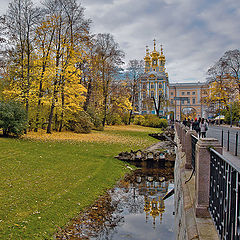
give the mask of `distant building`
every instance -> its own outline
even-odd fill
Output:
[[[166,71],[165,64],[166,60],[164,55],[162,45],[160,54],[156,49],[156,44],[154,39],[154,50],[150,53],[148,47],[146,49],[146,56],[144,57],[145,65],[145,69],[144,74],[141,75],[138,82],[138,107],[137,107],[139,114],[155,114],[159,111],[158,116],[167,116],[171,111],[174,115],[174,120],[181,120],[186,112],[192,112],[192,116],[197,117],[203,117],[207,118],[208,115],[207,110],[207,106],[203,100],[206,96],[208,87],[206,82],[202,83],[182,83],[170,84],[169,81],[168,74]]]
[[[208,117],[207,106],[204,101],[206,101],[203,99],[207,96],[207,92],[208,86],[205,82],[203,83],[197,82],[199,83],[182,83],[170,84],[169,106],[169,111],[170,111],[174,112],[174,116],[176,116],[176,119],[179,120],[184,117],[180,115],[180,108],[181,110],[182,115],[183,114],[187,112],[192,112],[192,115],[197,118],[202,117],[206,118]],[[186,98],[188,99],[186,100],[176,100],[181,98],[178,97],[182,97],[182,99]]]

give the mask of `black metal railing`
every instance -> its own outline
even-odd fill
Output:
[[[196,146],[198,139],[196,136],[192,135],[191,134],[191,138],[192,150],[192,167],[195,171],[195,158]]]
[[[224,146],[224,142],[227,144],[226,145],[227,151],[230,151],[230,145],[232,150],[232,154],[233,152],[236,157],[238,154],[239,143],[238,138],[239,138],[238,135],[239,135],[238,132],[236,132],[234,133],[228,130],[229,131],[224,131],[222,128],[221,137],[221,145]],[[227,139],[224,141],[224,136]]]
[[[211,157],[210,168],[210,183],[209,206],[209,210],[217,230],[219,234],[220,239],[229,240],[240,240],[240,200],[239,196],[240,184],[240,168],[235,166],[220,154],[214,150],[215,149],[210,148]]]

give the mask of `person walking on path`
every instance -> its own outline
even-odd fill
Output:
[[[206,131],[208,130],[208,126],[204,119],[205,118],[202,118],[200,124],[200,129],[202,138],[206,138]]]
[[[191,122],[189,117],[186,123],[186,126],[190,128],[191,126]]]
[[[199,136],[200,129],[199,124],[199,122],[197,118],[196,117],[195,120],[192,124],[192,130],[195,130]]]

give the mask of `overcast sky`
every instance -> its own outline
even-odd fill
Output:
[[[82,7],[85,7],[85,16],[93,20],[92,29],[92,33],[111,33],[115,38],[126,55],[125,61],[126,63],[131,59],[143,59],[145,55],[145,46],[148,45],[152,51],[153,45],[153,40],[155,37],[158,51],[162,43],[166,60],[166,66],[170,82],[190,82],[205,81],[207,69],[217,61],[227,50],[240,48],[240,0],[81,0]],[[6,11],[9,0],[0,0],[1,5],[0,14],[2,14]]]

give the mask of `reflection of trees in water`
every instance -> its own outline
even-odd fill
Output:
[[[125,177],[125,179],[121,180],[116,188],[109,191],[106,195],[102,197],[90,208],[78,218],[72,221],[72,225],[60,231],[57,235],[56,239],[90,239],[88,238],[109,240],[113,236],[116,230],[116,227],[124,223],[124,216],[131,214],[141,214],[145,212],[146,216],[146,223],[151,219],[151,221],[154,227],[157,218],[159,218],[161,223],[163,214],[165,209],[163,198],[167,192],[169,183],[173,177],[173,169],[153,169],[149,170],[145,169],[146,170],[137,170],[132,174]]]
[[[109,239],[108,236],[110,236],[113,228],[117,226],[120,222],[124,220],[123,216],[114,213],[116,209],[118,203],[112,204],[111,197],[110,193],[105,194],[107,195],[101,197],[96,201],[94,205],[76,219],[72,220],[72,224],[66,228],[59,231],[56,236],[56,239],[88,239],[90,238]]]

